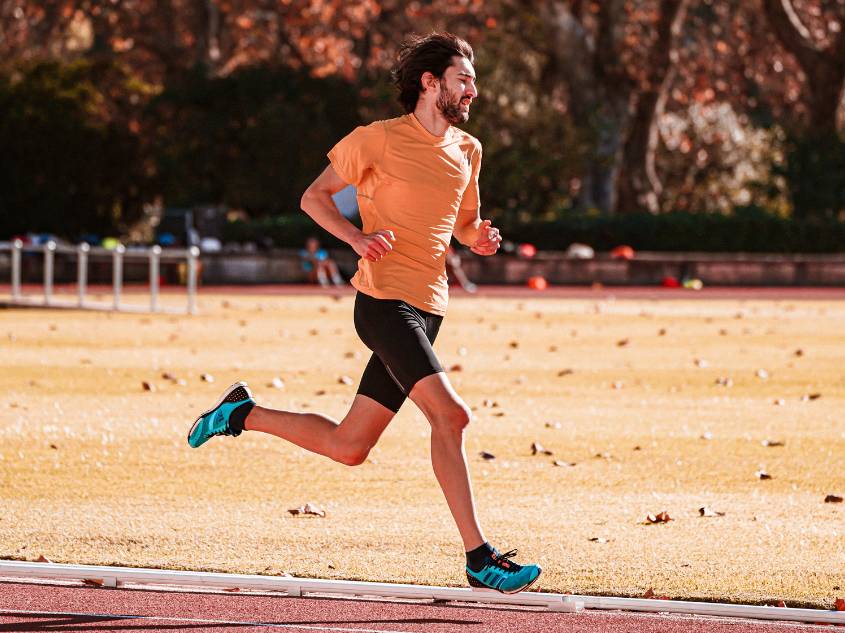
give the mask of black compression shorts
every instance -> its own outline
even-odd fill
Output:
[[[415,384],[422,378],[443,371],[441,366],[432,348],[443,318],[414,307],[401,300],[377,299],[358,291],[355,299],[354,320],[356,330],[363,343],[374,352],[362,376],[358,393],[369,397],[396,413]]]

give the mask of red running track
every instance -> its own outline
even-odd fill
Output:
[[[632,631],[648,633],[802,633],[823,631],[822,626],[708,617],[588,611],[577,614],[557,613],[526,607],[481,606],[423,601],[356,600],[311,597],[301,598],[268,595],[131,589],[107,589],[65,584],[11,583],[0,583],[0,631],[65,631],[169,633],[208,631],[219,633],[284,630],[299,633],[438,633],[458,631],[462,633],[543,633],[557,631],[572,633],[618,633]]]

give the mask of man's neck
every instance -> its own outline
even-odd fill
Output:
[[[434,104],[424,104],[419,101],[413,114],[424,128],[434,136],[441,137],[445,135],[450,126],[449,122],[441,115]]]

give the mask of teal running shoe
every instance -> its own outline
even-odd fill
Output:
[[[225,435],[238,436],[242,431],[233,431],[229,424],[229,417],[232,412],[241,405],[248,402],[256,403],[246,383],[238,382],[229,387],[223,394],[213,408],[209,409],[198,417],[189,431],[187,439],[190,446],[196,448],[202,445],[212,437],[218,435]]]
[[[495,549],[487,558],[483,567],[478,571],[474,571],[467,566],[466,571],[468,581],[471,587],[495,590],[507,594],[517,593],[530,587],[538,578],[542,570],[538,565],[531,565],[521,566],[511,560],[517,553],[516,548],[502,555]]]

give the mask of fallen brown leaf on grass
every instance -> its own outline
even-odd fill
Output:
[[[178,379],[171,373],[165,371],[166,372],[162,372],[161,377],[162,379],[174,382]]]
[[[778,600],[776,606],[780,608],[787,608],[787,606],[783,600]]]
[[[780,398],[773,400],[773,404],[776,406],[782,406],[785,404],[785,400],[781,398]]]
[[[542,454],[550,456],[553,454],[551,450],[546,449],[538,442],[533,442],[531,445],[531,454],[533,455]]]
[[[144,391],[152,392],[156,391],[156,389],[155,385],[149,382],[145,381],[142,382],[142,387]]]
[[[200,379],[205,382],[212,383],[213,383],[215,379],[212,375],[205,373],[204,373],[200,375]]]
[[[762,470],[758,470],[755,474],[759,479],[763,480],[767,480],[772,479],[772,476],[766,472]]]
[[[764,369],[758,369],[755,373],[756,377],[760,378],[761,380],[765,380],[769,378],[769,373]]]
[[[562,428],[562,426],[560,422],[546,422],[545,424],[545,428],[551,428],[558,429]]]
[[[760,443],[765,447],[781,447],[785,446],[784,441],[778,440],[773,440],[765,439]]]
[[[552,346],[549,346],[548,351],[553,353],[558,351],[558,346],[554,345],[550,345]]]
[[[661,328],[658,332],[658,336],[664,336],[666,335],[667,331],[665,328]]]
[[[794,356],[799,357],[803,356],[804,353],[802,349],[800,348],[799,348],[795,350],[793,354]]]
[[[54,450],[58,450],[58,446],[54,443],[51,443],[49,446],[50,449]]]
[[[705,368],[709,367],[709,362],[704,359],[700,359],[696,358],[698,359],[694,359],[694,364],[699,368]]]
[[[701,517],[720,517],[725,515],[725,512],[715,511],[707,506],[699,507],[699,513]]]
[[[801,400],[803,402],[815,400],[820,398],[823,395],[820,393],[809,393],[811,394],[806,394],[802,395]]]
[[[495,459],[495,455],[486,451],[480,451],[479,456],[483,459],[488,461],[491,460]]]
[[[300,516],[298,515],[326,517],[326,511],[309,502],[302,506],[290,509],[287,511],[294,516]]]
[[[662,596],[657,596],[652,588],[650,588],[641,596],[645,599],[667,600],[671,599],[669,597],[664,595]]]
[[[102,579],[95,579],[87,578],[82,580],[83,584],[94,587],[101,587],[105,584]]]
[[[728,377],[720,377],[716,379],[715,384],[726,387],[733,387],[733,380]]]
[[[712,440],[713,436],[712,432],[706,431],[700,435],[700,439],[705,440],[707,441]]]
[[[558,377],[562,377],[573,374],[574,370],[567,368],[559,371],[557,375]]]
[[[42,563],[50,563],[54,562],[42,555],[41,554],[35,562]]]
[[[837,495],[829,494],[825,497],[824,502],[827,503],[839,503],[843,502],[843,497]]]
[[[649,524],[666,523],[673,520],[665,510],[656,515],[652,514],[648,514],[646,518],[645,524]]]
[[[284,382],[279,376],[273,378],[266,386],[277,389],[282,389],[286,386]]]
[[[614,381],[612,384],[612,388],[615,390],[619,390],[624,386],[622,381]]]
[[[609,539],[608,539],[601,537],[592,537],[588,539],[590,540],[588,541],[604,544],[609,542]]]
[[[628,338],[624,338],[617,341],[616,344],[619,347],[623,347],[628,345],[630,341]]]
[[[573,467],[577,464],[576,463],[568,462],[561,460],[554,460],[553,465],[559,467]]]
[[[484,399],[482,403],[482,406],[488,408],[495,408],[499,406],[498,402],[495,401],[490,399]]]
[[[461,372],[463,369],[462,365],[457,363],[450,366],[448,371],[451,372]]]
[[[341,384],[348,385],[352,385],[354,381],[353,380],[350,376],[346,375],[343,375],[338,378],[338,383]]]
[[[513,349],[517,349],[519,346],[519,342],[514,340],[513,340],[509,342],[509,347]]]

